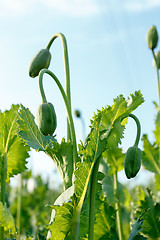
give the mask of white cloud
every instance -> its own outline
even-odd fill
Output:
[[[129,0],[131,1],[126,1],[124,6],[127,11],[137,12],[142,11],[148,10],[153,8],[160,7],[160,0]]]
[[[43,0],[41,1],[44,2],[44,3],[49,5],[49,6],[54,8],[63,13],[64,13],[75,16],[90,15],[97,14],[101,12],[101,8],[100,5],[102,4],[97,4],[99,3],[93,0],[47,0],[43,1]]]
[[[85,16],[99,14],[103,9],[102,4],[97,0],[26,0],[0,0],[0,7],[1,11],[0,12],[0,16],[14,16],[21,15],[28,12],[31,9],[35,9],[35,10],[39,7],[46,7],[53,8],[55,12],[66,14],[72,16]]]

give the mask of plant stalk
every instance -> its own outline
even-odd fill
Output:
[[[117,228],[119,239],[119,240],[123,240],[122,224],[121,217],[120,205],[119,201],[118,186],[117,171],[116,171],[114,175],[114,191],[116,196],[117,202],[115,203],[116,217]]]
[[[7,152],[5,152],[3,157],[2,158],[2,163],[1,178],[1,201],[4,206],[5,206],[5,196],[6,186],[7,170]],[[3,240],[4,240],[4,228],[2,227],[0,227],[0,239]]]
[[[152,48],[152,52],[155,63],[156,67],[156,71],[157,81],[158,92],[159,100],[159,107],[160,105],[160,91],[159,78],[159,73],[157,65],[157,62],[154,50]]]
[[[64,61],[65,77],[65,81],[66,95],[71,109],[71,98],[70,83],[70,79],[69,62],[68,51],[66,38],[65,37],[62,33],[57,33],[55,34],[54,34],[52,38],[50,40],[46,48],[49,50],[52,44],[57,37],[58,37],[62,40],[63,52]],[[70,140],[71,139],[71,135],[69,123],[69,119],[67,119],[67,140]]]
[[[96,193],[97,179],[98,172],[100,160],[100,157],[99,157],[96,162],[93,168],[92,176],[91,176],[90,193],[90,200],[89,217],[89,227],[88,236],[88,240],[93,240],[94,238],[94,229],[95,213],[95,201],[96,201],[95,197]]]
[[[22,176],[20,173],[19,178],[19,182],[18,191],[18,195],[17,210],[17,223],[18,233],[17,240],[20,240],[21,226],[20,222],[21,220],[21,201],[22,187]]]
[[[158,90],[159,101],[158,110],[160,107],[160,92],[159,79],[159,73],[158,69],[157,62],[154,50],[152,48],[152,52],[156,67],[157,84]],[[160,160],[160,145],[159,147],[159,162]]]
[[[141,132],[141,126],[139,120],[135,115],[130,113],[129,116],[130,117],[134,119],[136,123],[137,127],[137,134],[136,139],[134,145],[134,146],[138,146],[140,138]]]
[[[43,83],[42,82],[43,78],[43,74],[46,73],[51,76],[56,83],[61,93],[66,107],[68,119],[69,119],[69,123],[71,135],[71,139],[73,144],[73,154],[74,164],[74,168],[75,170],[75,166],[78,160],[77,146],[76,139],[75,130],[74,126],[73,119],[70,106],[67,98],[63,88],[60,82],[56,76],[49,70],[48,69],[44,69],[40,71],[39,76],[39,86],[42,98],[42,102],[43,101],[46,99],[43,87]]]
[[[141,127],[139,119],[133,114],[131,113],[128,114],[130,115],[124,116],[121,120],[121,121],[127,117],[132,117],[130,118],[134,119],[135,123],[136,121],[137,128],[137,132],[136,139],[134,145],[135,146],[139,147],[138,146],[139,142],[141,133]]]

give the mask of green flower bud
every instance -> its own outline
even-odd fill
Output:
[[[155,26],[154,26],[150,27],[150,28],[147,33],[147,43],[149,48],[153,50],[155,48],[156,48],[158,41],[158,34],[157,30]]]
[[[155,53],[156,62],[155,64],[155,59],[153,59],[153,65],[156,69],[156,64],[157,62],[157,68],[160,69],[160,51],[157,51],[159,52]]]
[[[30,64],[29,69],[29,76],[34,78],[34,77],[38,76],[38,75],[40,71],[40,70],[44,69],[48,69],[50,63],[51,57],[51,55],[48,49],[41,49],[33,58]]]
[[[79,110],[75,110],[74,113],[77,118],[80,118],[81,116],[81,114]]]
[[[54,107],[51,103],[47,102],[46,103],[40,104],[38,108],[36,118],[37,116],[37,121],[38,127],[42,134],[46,136],[48,135],[52,135],[54,132],[57,126],[57,121],[56,114],[54,108]]]
[[[130,147],[127,151],[124,162],[124,167],[125,173],[128,179],[133,178],[136,176],[140,169],[141,165],[141,159],[142,153],[140,149],[136,146],[132,146],[134,147]]]

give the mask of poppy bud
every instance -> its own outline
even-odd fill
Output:
[[[75,110],[74,113],[77,118],[80,118],[81,116],[81,114],[79,110]]]
[[[140,169],[141,165],[141,159],[142,153],[140,149],[136,146],[132,146],[134,147],[130,147],[127,151],[124,162],[124,167],[125,173],[128,179],[133,178],[136,176]]]
[[[150,28],[147,33],[147,43],[149,48],[153,50],[155,48],[156,48],[158,41],[158,34],[157,30],[155,26],[154,26],[150,27]]]
[[[48,49],[41,49],[33,58],[30,64],[29,69],[29,76],[34,78],[34,77],[38,76],[38,75],[40,71],[40,70],[44,69],[48,69],[50,63],[51,57],[51,55]]]
[[[54,132],[57,126],[57,120],[55,111],[54,107],[51,103],[47,102],[39,105],[37,112],[37,119],[38,127],[42,134],[46,136],[48,135],[52,135]]]

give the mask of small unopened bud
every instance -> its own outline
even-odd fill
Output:
[[[81,116],[81,114],[79,110],[75,110],[74,113],[77,118],[80,118]]]
[[[152,50],[155,48],[156,48],[158,41],[158,34],[157,30],[155,26],[154,26],[150,27],[150,28],[147,33],[147,43],[148,47]]]
[[[30,64],[29,69],[29,76],[34,78],[34,77],[38,76],[39,72],[43,69],[48,69],[50,63],[51,57],[51,55],[48,49],[41,49],[33,58]]]
[[[141,159],[142,153],[140,149],[136,146],[132,146],[134,147],[130,147],[127,151],[124,162],[124,167],[125,173],[128,179],[133,178],[136,176],[140,169],[141,165]]]
[[[156,62],[155,64],[155,59],[153,59],[153,65],[156,69],[156,65],[157,63],[157,68],[160,69],[160,51],[156,52],[158,53],[155,53]]]

